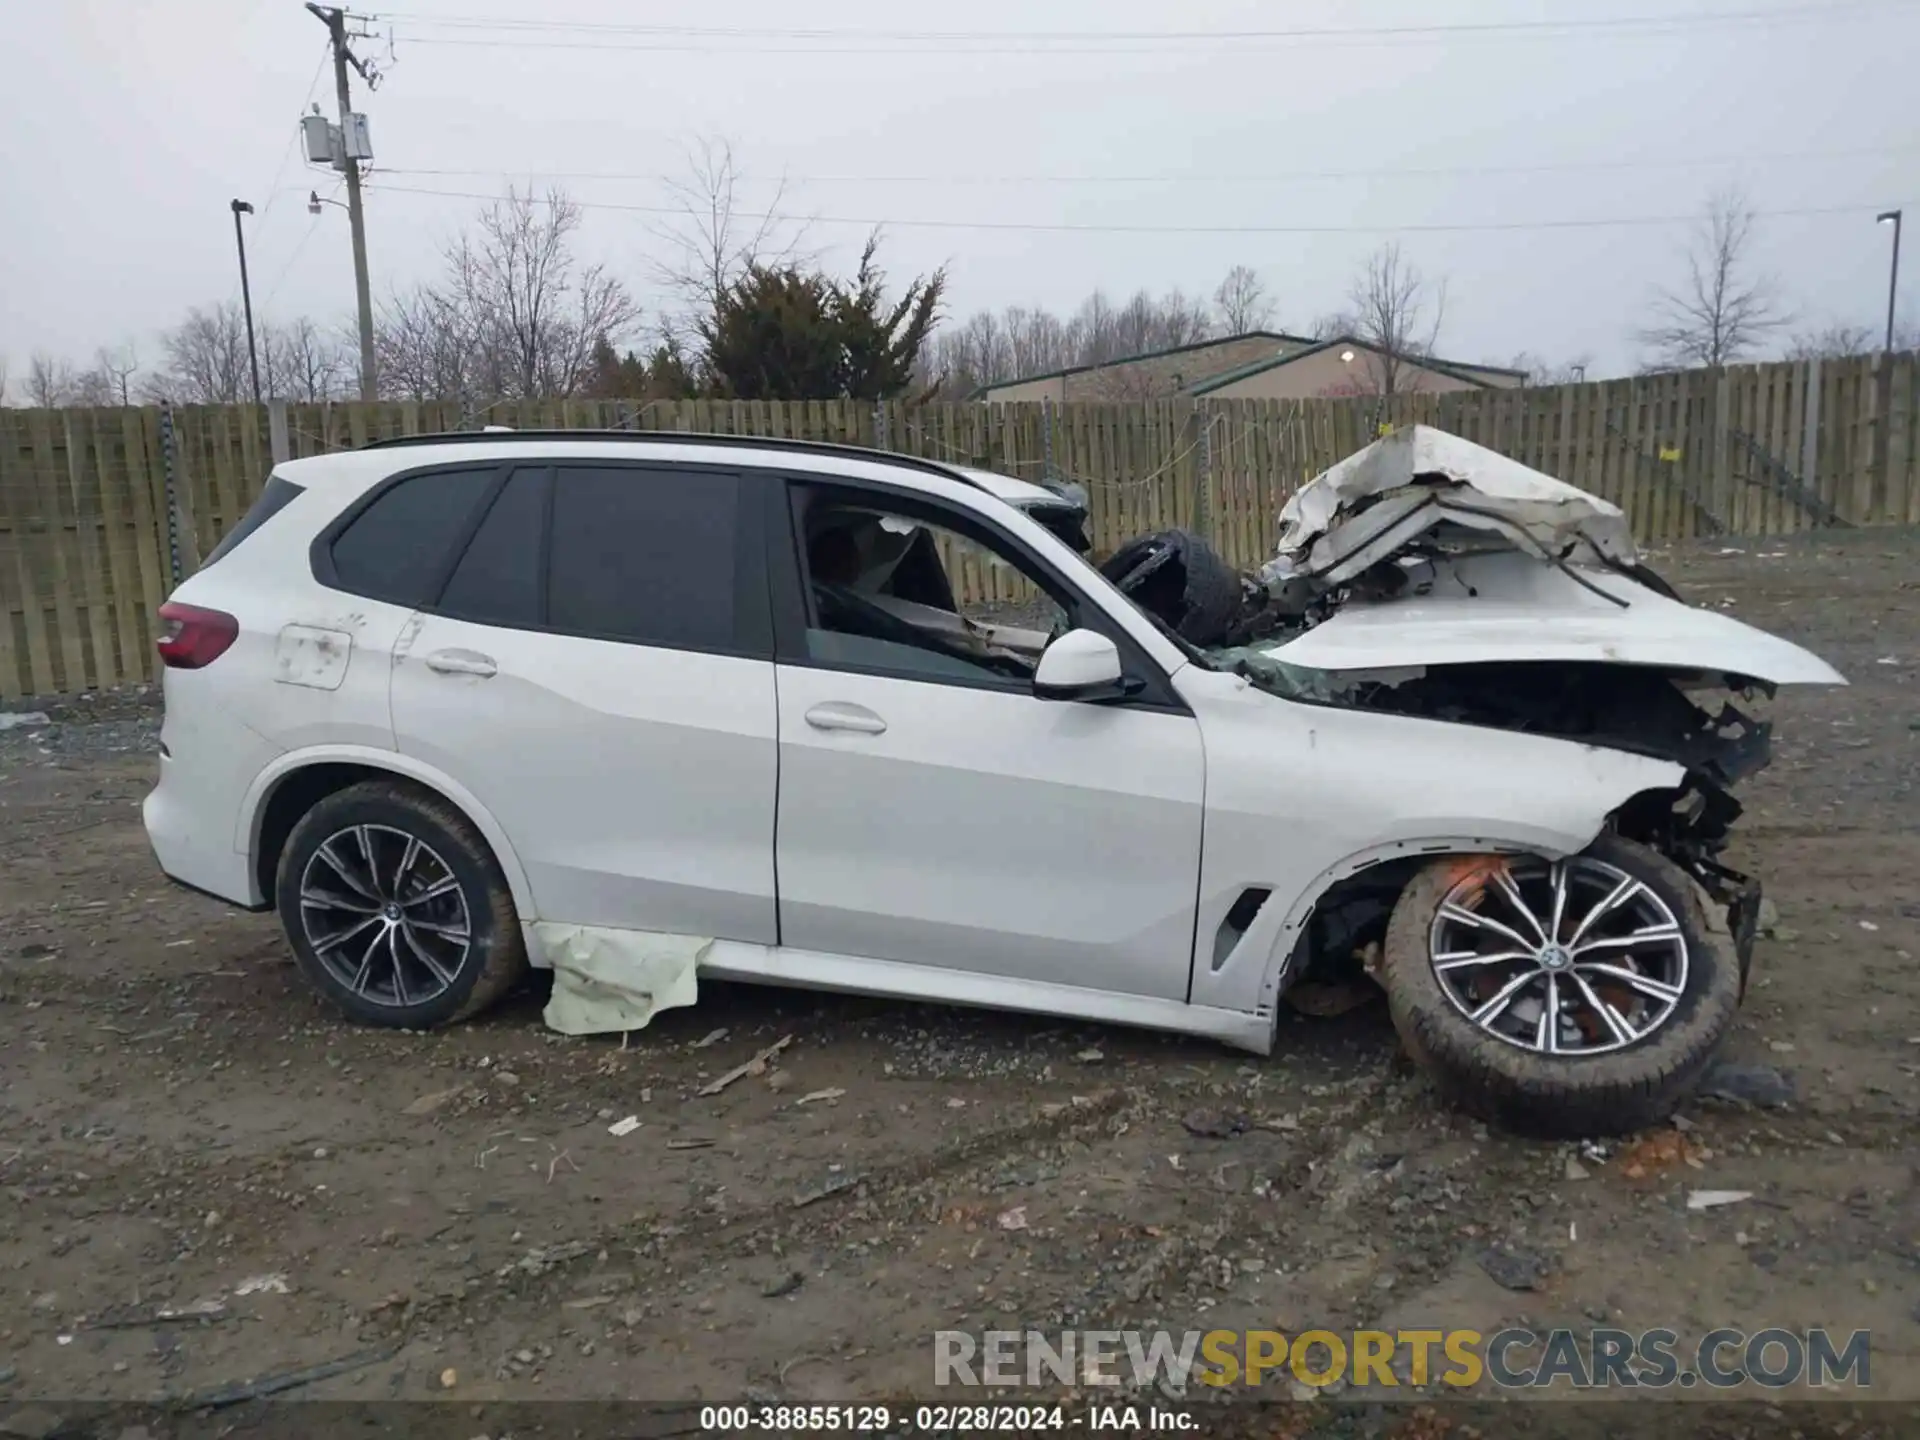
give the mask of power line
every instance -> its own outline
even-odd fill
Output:
[[[1668,12],[1628,16],[1356,26],[1310,26],[1223,30],[951,30],[630,24],[543,19],[506,19],[425,12],[383,11],[373,18],[435,29],[640,36],[656,39],[720,41],[783,40],[809,45],[824,41],[858,42],[863,48],[876,40],[944,46],[973,43],[1030,45],[1205,42],[1240,44],[1251,41],[1541,35],[1590,35],[1617,32],[1665,33],[1722,26],[1830,21],[1886,10],[1913,11],[1912,0],[1844,0],[1837,2],[1702,12]],[[506,42],[461,42],[448,38],[433,43],[510,43]]]
[[[306,230],[281,268],[267,292],[261,306],[263,312],[267,309],[324,218],[324,214],[313,216]],[[334,184],[325,198],[329,198],[339,190],[342,181]]]
[[[1400,177],[1559,173],[1601,170],[1651,170],[1829,161],[1850,158],[1883,158],[1920,153],[1920,144],[1825,151],[1807,151],[1662,160],[1635,159],[1559,162],[1519,165],[1403,166],[1362,169],[1338,168],[1207,175],[1191,172],[1127,175],[1046,174],[960,175],[780,175],[780,181],[799,184],[996,185],[1025,184],[1257,184],[1303,179],[1366,179]],[[682,177],[667,172],[559,171],[537,169],[525,172],[528,176],[552,180],[668,182]],[[501,177],[500,169],[386,168],[383,174],[448,178]]]
[[[1700,215],[1626,216],[1556,220],[1352,225],[1185,225],[913,219],[781,214],[773,212],[743,212],[739,218],[857,226],[864,228],[973,230],[1064,233],[1137,234],[1305,235],[1451,233],[1648,227],[1698,223]],[[1799,207],[1753,210],[1755,217],[1861,215],[1884,202],[1876,200],[1841,206]],[[370,187],[385,193],[485,201],[500,201],[498,194],[384,185]],[[680,207],[567,200],[582,209],[664,215],[684,214]],[[531,203],[550,204],[544,197],[529,196]]]

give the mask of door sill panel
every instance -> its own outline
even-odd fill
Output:
[[[704,977],[1051,1015],[1209,1037],[1233,1047],[1263,1054],[1271,1052],[1273,1029],[1271,1015],[1226,1010],[1170,1000],[937,967],[717,939],[700,963],[699,972]]]

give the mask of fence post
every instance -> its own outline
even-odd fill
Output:
[[[891,450],[887,408],[884,401],[877,401],[874,406],[873,416],[876,448],[880,450]]]
[[[271,458],[275,465],[291,459],[290,437],[287,400],[280,398],[268,401],[269,434]]]
[[[1817,355],[1807,362],[1804,411],[1802,419],[1802,442],[1801,473],[1803,483],[1814,496],[1825,497],[1818,471],[1820,448],[1822,363]],[[1810,517],[1812,526],[1817,527],[1824,523],[1817,514]]]
[[[1052,414],[1052,403],[1050,397],[1042,399],[1043,478],[1050,483],[1055,477]]]
[[[1202,400],[1195,403],[1193,414],[1199,426],[1193,511],[1195,532],[1210,539],[1210,519],[1209,494],[1211,469],[1212,429],[1209,402]]]
[[[178,519],[176,461],[176,446],[172,405],[164,401],[160,408],[160,436],[162,451],[167,540],[171,581],[176,587],[183,578],[180,553]]]

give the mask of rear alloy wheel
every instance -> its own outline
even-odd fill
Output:
[[[1382,973],[1397,1031],[1413,1056],[1454,1101],[1513,1130],[1573,1138],[1623,1132],[1662,1122],[1708,1064],[1732,1022],[1740,991],[1739,961],[1724,917],[1685,873],[1651,848],[1606,835],[1583,853],[1555,862],[1536,857],[1456,856],[1434,862],[1408,885],[1393,912]]]
[[[525,970],[524,949],[510,895],[488,848],[466,819],[445,802],[402,784],[367,781],[322,800],[296,827],[281,858],[277,887],[280,914],[302,969],[318,990],[356,1020],[385,1027],[426,1028],[474,1015],[498,998]]]

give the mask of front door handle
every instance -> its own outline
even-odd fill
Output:
[[[497,672],[497,665],[492,657],[471,650],[457,649],[435,651],[427,657],[425,662],[428,668],[438,673],[469,675],[484,678],[494,676]]]
[[[887,728],[886,722],[877,714],[863,706],[846,702],[827,702],[806,710],[804,718],[809,725],[819,730],[842,730],[875,735],[884,733]]]

